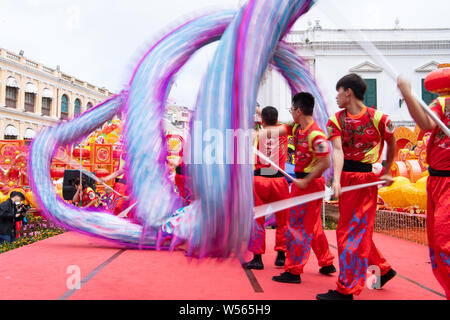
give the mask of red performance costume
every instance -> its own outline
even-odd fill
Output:
[[[374,186],[369,188],[343,193],[339,198],[339,209],[340,215],[336,232],[338,248],[340,272],[337,284],[337,292],[346,295],[352,294],[359,295],[365,286],[366,273],[369,266],[376,266],[380,269],[381,277],[390,271],[391,267],[375,246],[372,238],[376,212],[378,187]],[[380,176],[372,173],[372,165],[380,159],[383,153],[384,141],[392,138],[393,132],[393,126],[388,116],[372,108],[364,107],[360,113],[355,116],[348,113],[345,109],[338,112],[329,119],[327,126],[330,140],[341,137],[344,156],[344,166],[340,182],[342,187],[373,182],[377,181]]]
[[[87,187],[82,191],[81,204],[84,207],[95,199],[96,199],[96,195],[94,191],[91,187]],[[79,194],[75,202],[78,204],[79,204],[80,200],[80,196]]]
[[[281,173],[270,168],[270,164],[266,163],[256,155],[255,167],[255,171],[253,183],[254,205],[257,206],[289,198],[289,186],[287,181]],[[264,138],[257,141],[258,150],[284,170],[287,154],[287,136],[281,136],[276,138]],[[256,219],[249,247],[250,251],[257,255],[265,253],[266,246],[265,243],[265,217]],[[276,222],[277,226],[276,233],[275,251],[282,252],[286,252],[286,238],[287,210],[275,213]]]
[[[433,272],[440,285],[444,288],[447,299],[450,299],[450,139],[437,125],[431,136],[428,144],[427,157],[430,175],[427,181],[427,193],[428,197],[427,210],[427,232],[430,255]],[[430,107],[439,117],[448,128],[450,128],[450,96],[444,96],[433,101]]]
[[[192,192],[189,186],[192,184],[192,179],[187,174],[186,166],[184,162],[184,147],[185,141],[183,140],[181,148],[178,154],[180,161],[175,169],[175,173],[174,182],[177,188],[178,192],[180,196],[183,200],[183,205],[188,207],[192,201]]]
[[[124,172],[117,177],[116,176],[115,182],[112,188],[119,194],[114,193],[112,202],[111,206],[113,209],[114,215],[119,215],[128,208],[131,206],[130,201],[124,199],[122,196],[127,196],[130,194],[128,185],[127,184],[127,175],[125,159],[126,159],[126,154],[122,153],[120,160],[119,171]],[[134,220],[134,209],[128,213],[128,217],[130,220]],[[121,196],[117,195],[120,194]]]
[[[190,177],[186,175],[186,169],[184,164],[181,164],[175,168],[176,171],[174,181],[177,188],[179,192],[180,197],[183,199],[183,204],[184,206],[188,206],[192,201],[192,193],[189,187],[191,178]]]
[[[334,258],[329,249],[329,245],[323,230],[321,217],[322,199],[300,205],[290,210],[289,220],[287,231],[287,253],[285,266],[285,270],[290,273],[298,275],[302,274],[304,266],[308,260],[312,248],[318,259],[320,268],[332,265]],[[330,149],[326,136],[314,120],[307,128],[301,131],[298,125],[291,126],[287,126],[288,135],[292,135],[294,139],[295,151],[295,172],[297,178],[303,178],[313,169],[318,157],[325,157],[329,155]],[[325,182],[322,176],[311,181],[307,188],[303,190],[292,184],[291,196],[295,197],[310,193],[325,191]]]

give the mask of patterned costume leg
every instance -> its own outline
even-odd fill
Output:
[[[249,244],[249,251],[256,255],[265,253],[265,234],[266,234],[264,225],[265,223],[265,217],[261,217],[253,221],[252,233]],[[269,180],[267,178],[263,178],[259,176],[255,176],[253,181],[254,185],[253,191],[254,199],[254,205],[256,206],[264,204],[264,195],[267,195],[268,190],[269,186],[265,180]]]
[[[319,267],[323,267],[332,265],[334,261],[334,256],[331,252],[328,241],[324,232],[322,220],[319,214],[316,224],[314,228],[314,237],[311,243],[312,249],[318,260]]]
[[[289,197],[289,186],[285,178],[270,178],[258,176],[254,176],[254,205],[256,206],[265,204],[285,199]],[[256,219],[253,225],[253,229],[250,243],[249,250],[255,254],[265,254],[265,234],[266,234],[264,225],[265,221],[265,217]],[[275,247],[275,251],[286,251],[286,246],[287,210],[275,213],[277,225]]]
[[[367,268],[370,266],[369,261],[372,259],[374,263],[381,263],[380,270],[388,267],[387,263],[373,244],[372,238],[377,206],[377,193],[378,189],[376,186],[362,190],[358,190],[345,193],[339,198],[339,206],[340,216],[336,232],[337,237],[340,271],[337,286],[337,291],[346,295],[350,294],[359,295],[365,286]],[[341,181],[341,187],[372,182],[378,177],[371,173],[342,172]]]
[[[320,215],[322,204],[322,200],[315,200],[299,206],[295,207],[290,210],[290,217],[287,235],[287,251],[285,267],[285,271],[289,272],[296,275],[300,275],[303,271],[304,266],[308,260],[311,250],[311,244],[314,237],[315,228]],[[294,197],[310,193],[321,191],[325,190],[325,185],[323,177],[318,179],[314,179],[310,184],[306,190],[302,190],[292,185],[292,196]]]
[[[450,177],[433,177],[429,176],[427,183],[428,204],[427,211],[427,230],[428,242],[433,273],[445,292],[447,300],[450,300]]]
[[[371,249],[369,255],[369,267],[372,266],[376,266],[379,268],[381,276],[385,275],[391,268],[391,266],[384,257],[381,253],[376,247],[372,239],[371,244]]]
[[[288,224],[288,220],[289,210],[285,210],[275,213],[276,223],[277,223],[276,234],[276,238],[274,250],[286,252],[287,251],[286,240],[286,235]],[[271,186],[272,190],[271,193],[270,202],[273,202],[286,199],[290,197],[289,190],[289,184],[285,178],[281,177],[282,178],[273,178],[271,182]]]

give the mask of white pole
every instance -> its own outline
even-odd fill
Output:
[[[253,147],[254,152],[261,158],[275,168],[292,181],[296,180],[291,176],[284,170],[282,169],[272,161],[266,156],[260,152],[257,148]]]
[[[255,219],[280,211],[303,204],[312,201],[323,198],[327,198],[329,196],[328,192],[330,191],[326,190],[303,195],[262,205],[255,207]],[[379,181],[375,182],[344,187],[341,190],[342,193],[348,192],[379,185],[387,183],[385,181]]]
[[[378,64],[383,67],[384,71],[397,83],[398,73],[389,62],[375,46],[372,42],[369,41],[361,30],[354,28],[338,7],[331,1],[328,4],[328,8],[332,14],[327,15],[330,19],[337,22],[346,24],[345,28],[353,30],[358,34],[358,38],[351,32],[347,32],[347,35],[354,41],[359,44],[362,49]],[[450,130],[426,104],[426,103],[413,92],[412,93],[413,97],[417,100],[423,109],[443,131],[450,138]]]
[[[325,220],[326,218],[325,205],[325,195],[322,202],[323,218],[323,226],[324,230],[326,226]]]

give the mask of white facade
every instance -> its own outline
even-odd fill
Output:
[[[95,86],[87,82],[66,74],[58,69],[53,69],[27,58],[20,54],[16,54],[7,50],[0,48],[0,140],[7,139],[32,139],[38,131],[45,127],[52,126],[64,119],[71,119],[110,97],[112,93],[106,89]],[[67,99],[64,105],[67,109],[63,110],[62,98]]]
[[[378,50],[394,68],[398,73],[411,81],[413,91],[420,97],[422,96],[422,81],[430,71],[436,69],[438,63],[450,63],[450,29],[378,29],[357,31],[353,30],[337,30],[323,29],[317,26],[304,31],[293,31],[287,36],[287,41],[295,47],[299,55],[309,62],[311,72],[315,78],[324,97],[330,115],[337,111],[335,85],[342,76],[353,72],[358,74],[365,79],[376,79],[376,91],[377,109],[388,114],[397,125],[412,125],[412,120],[395,84],[381,65],[377,65],[373,59],[353,40],[362,41],[363,37],[374,44]],[[276,107],[280,113],[280,121],[290,120],[291,92],[286,83],[279,73],[269,68],[264,79],[261,84],[258,101],[262,107],[269,105]]]

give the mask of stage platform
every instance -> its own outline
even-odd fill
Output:
[[[267,230],[267,253],[263,256],[264,270],[246,270],[242,268],[240,260],[249,260],[252,254],[248,254],[240,259],[229,259],[220,263],[215,260],[205,259],[200,261],[187,259],[183,251],[170,252],[162,251],[141,251],[117,248],[108,242],[84,236],[74,232],[68,232],[0,255],[0,299],[5,300],[17,299],[24,300],[162,300],[314,300],[317,293],[322,293],[335,288],[337,273],[331,276],[324,276],[319,273],[316,257],[312,254],[303,274],[301,284],[285,284],[272,281],[272,276],[282,273],[284,268],[274,266],[276,253],[272,250],[275,236],[274,230]],[[426,246],[378,234],[374,234],[374,242],[399,274],[381,290],[365,290],[356,300],[444,300],[443,291],[433,276]],[[332,252],[337,255],[335,231],[326,231]],[[74,271],[80,270],[81,288],[70,289],[75,275]],[[336,256],[334,265],[338,267]]]

